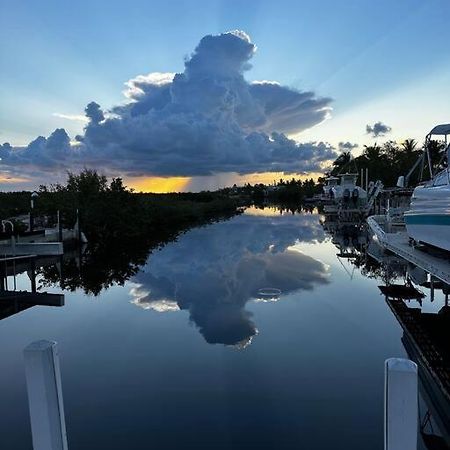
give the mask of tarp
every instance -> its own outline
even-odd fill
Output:
[[[431,130],[429,134],[432,135],[449,135],[450,133],[450,124],[442,124],[436,126]]]

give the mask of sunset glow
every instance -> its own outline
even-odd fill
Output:
[[[185,190],[189,183],[190,179],[189,177],[133,177],[125,180],[127,186],[138,192],[169,193],[167,192],[181,192]]]

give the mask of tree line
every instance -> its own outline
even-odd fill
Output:
[[[367,146],[365,145],[361,154],[357,157],[353,158],[350,152],[344,152],[333,162],[333,166],[330,174],[334,176],[345,172],[352,173],[360,173],[361,169],[365,170],[368,169],[369,175],[369,179],[374,181],[381,180],[385,186],[390,187],[395,186],[400,175],[407,175],[423,151],[423,147],[418,145],[418,142],[413,139],[407,139],[400,144],[393,141],[389,141],[381,145],[376,144]],[[430,154],[434,173],[441,168],[443,163],[441,154],[444,147],[443,142],[437,141],[429,141],[428,148]],[[420,167],[418,167],[412,175],[409,183],[412,187],[420,181]],[[429,176],[429,172],[424,172],[424,176]]]

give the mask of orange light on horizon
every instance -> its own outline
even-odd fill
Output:
[[[136,191],[141,192],[166,193],[173,192],[183,192],[193,188],[196,191],[203,189],[215,190],[221,187],[230,187],[234,184],[241,186],[247,183],[254,184],[262,183],[267,185],[276,183],[281,179],[288,181],[293,178],[303,180],[312,178],[315,180],[323,174],[313,172],[308,174],[287,174],[280,172],[267,172],[263,173],[254,173],[245,175],[231,174],[227,180],[220,178],[220,173],[217,177],[217,185],[215,182],[215,176],[195,177],[130,177],[125,180],[125,184]]]
[[[244,183],[256,184],[261,183],[266,184],[270,184],[277,183],[281,178],[285,181],[289,181],[293,178],[302,180],[303,181],[307,179],[314,179],[315,181],[324,174],[313,172],[306,174],[286,174],[282,172],[265,172],[263,173],[256,173],[245,175],[240,175],[238,179],[233,182],[239,182],[236,184],[246,184]]]
[[[30,180],[31,179],[16,177],[12,176],[8,176],[0,175],[0,183],[18,183],[29,182]]]
[[[191,179],[190,177],[134,177],[126,179],[126,185],[138,192],[166,193],[173,192],[180,192],[185,190]]]

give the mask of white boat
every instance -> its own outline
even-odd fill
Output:
[[[328,176],[325,180],[323,188],[323,192],[320,197],[320,201],[324,204],[330,204],[334,203],[334,193],[333,189],[339,184],[339,178],[334,176]]]
[[[338,175],[338,177],[327,177],[324,189],[325,205],[324,212],[330,214],[339,214],[344,212],[347,213],[351,211],[355,213],[362,213],[365,211],[367,203],[367,193],[362,187],[355,185],[359,175],[355,174],[346,173]]]
[[[355,207],[362,206],[367,203],[367,192],[361,187],[356,185],[358,178],[358,174],[347,173],[339,175],[341,183],[337,184],[337,182],[331,189],[332,194],[330,194],[335,200],[338,203],[352,205]]]
[[[430,166],[430,172],[431,180],[419,186],[414,189],[411,201],[410,209],[404,213],[404,218],[408,235],[412,239],[417,242],[425,243],[450,252],[450,169],[448,166],[433,176],[428,146],[432,136],[436,135],[445,137],[445,148],[443,156],[447,156],[449,162],[450,144],[447,139],[450,134],[450,124],[435,126],[427,136],[425,144],[425,156]]]
[[[325,180],[325,182],[323,188],[324,195],[329,197],[333,195],[333,193],[332,189],[339,184],[339,178],[334,176],[328,176]]]

